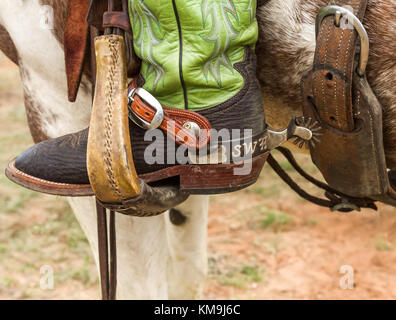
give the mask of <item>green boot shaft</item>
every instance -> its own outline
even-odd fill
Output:
[[[254,48],[258,35],[258,29],[256,17],[256,0],[140,0],[130,0],[130,14],[133,33],[135,51],[142,60],[142,66],[141,73],[145,80],[144,88],[153,94],[159,100],[162,105],[177,108],[195,110],[217,105],[232,97],[243,87],[244,81],[242,75],[233,68],[234,63],[244,60],[244,46]]]

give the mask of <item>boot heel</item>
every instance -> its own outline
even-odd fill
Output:
[[[205,165],[194,165],[185,167],[180,174],[180,189],[189,194],[211,194],[226,193],[232,191],[236,191],[248,187],[256,182],[269,153],[266,153],[252,159],[250,170],[245,174],[242,168],[249,168],[249,164],[227,164]]]

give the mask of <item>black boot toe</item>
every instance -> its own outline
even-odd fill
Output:
[[[86,165],[86,150],[88,134],[88,129],[74,133],[57,138],[44,141],[37,144],[28,149],[18,156],[15,161],[15,167],[19,170],[24,173],[43,180],[61,183],[76,184],[89,184],[89,180]]]

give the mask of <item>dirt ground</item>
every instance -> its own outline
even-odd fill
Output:
[[[208,234],[209,274],[204,293],[203,299],[396,299],[396,209],[381,205],[378,212],[365,210],[359,213],[340,214],[316,207],[298,198],[266,166],[257,184],[245,190],[230,194],[211,197]],[[83,233],[64,199],[32,192],[10,183],[2,173],[0,179],[0,299],[99,299],[98,279],[91,252]],[[4,168],[7,162],[32,143],[26,121],[18,69],[4,57],[0,56],[0,167]],[[54,290],[40,290],[42,266],[51,266],[55,276]],[[319,175],[306,156],[297,157],[311,173]],[[284,162],[283,167],[293,175],[290,167]],[[341,284],[351,285],[349,289]]]

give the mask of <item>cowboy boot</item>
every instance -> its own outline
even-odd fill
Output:
[[[256,58],[254,50],[258,35],[258,30],[255,12],[255,1],[210,0],[198,1],[167,1],[158,6],[158,0],[130,1],[129,11],[133,33],[134,50],[142,62],[139,77],[131,85],[129,106],[130,110],[129,130],[135,168],[140,178],[149,183],[154,183],[175,177],[180,189],[188,193],[203,194],[230,192],[249,186],[256,181],[270,151],[285,140],[295,135],[309,138],[309,133],[292,122],[287,130],[273,132],[266,126],[259,83],[256,77]],[[74,195],[88,194],[90,181],[87,169],[87,145],[89,128],[79,132],[42,142],[28,149],[9,165],[7,176],[18,183],[36,190],[58,194],[68,194],[72,189]],[[153,128],[159,128],[156,132],[155,146],[148,135],[153,135]],[[213,132],[223,132],[219,139],[213,139]]]

